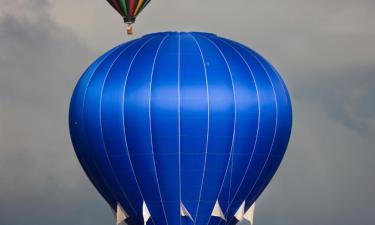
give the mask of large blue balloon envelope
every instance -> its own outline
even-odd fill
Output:
[[[270,181],[278,168],[286,150],[291,131],[292,119],[291,104],[287,89],[279,74],[267,61],[254,51],[238,43],[208,33],[188,33],[167,32],[147,35],[141,38],[121,45],[104,54],[89,67],[76,86],[71,102],[69,119],[72,142],[81,165],[92,182],[114,211],[130,225],[146,224],[163,225],[210,225],[223,223],[232,224],[238,220],[238,210],[248,210]]]

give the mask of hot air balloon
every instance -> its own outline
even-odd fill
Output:
[[[124,21],[128,26],[127,31],[129,35],[133,34],[133,30],[132,25],[135,22],[136,18],[139,14],[151,1],[152,0],[107,0],[108,3],[123,17]]]
[[[116,214],[118,223],[124,221],[129,225],[203,225],[234,224],[242,220],[252,220],[253,204],[271,180],[279,166],[286,150],[291,132],[292,122],[291,102],[286,86],[275,68],[256,52],[237,42],[208,33],[163,32],[146,35],[141,38],[122,44],[107,52],[93,63],[82,76],[75,89],[71,100],[69,122],[72,142],[78,158],[88,177]]]

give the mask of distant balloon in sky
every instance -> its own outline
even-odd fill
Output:
[[[236,42],[207,33],[189,33],[166,32],[147,35],[114,48],[95,61],[82,76],[75,89],[71,100],[69,121],[72,142],[81,165],[92,182],[116,214],[118,224],[124,221],[129,225],[203,225],[234,224],[242,220],[253,221],[254,203],[273,177],[281,162],[287,147],[292,128],[292,108],[287,88],[275,68],[256,52]]]
[[[123,17],[124,21],[124,22],[128,24],[128,34],[133,34],[132,25],[135,22],[136,18],[139,14],[151,1],[152,0],[107,0],[108,3]]]

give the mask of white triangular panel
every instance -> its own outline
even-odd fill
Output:
[[[238,221],[242,221],[244,217],[245,211],[245,202],[243,202],[238,210],[235,214],[234,216]]]
[[[255,206],[255,202],[246,212],[244,215],[244,219],[250,223],[252,225],[254,224],[254,216]]]
[[[218,217],[224,220],[225,222],[226,220],[225,216],[222,210],[218,201],[216,201],[214,208],[212,212],[211,216]]]
[[[143,202],[143,213],[144,225],[146,225],[148,220],[151,218],[151,215],[145,202]]]
[[[118,225],[125,221],[128,217],[129,218],[128,214],[126,212],[119,203],[118,205],[117,203],[116,219],[116,224]]]
[[[186,217],[187,217],[193,221],[193,219],[191,215],[187,209],[183,204],[182,202],[180,205],[180,210],[181,216]]]

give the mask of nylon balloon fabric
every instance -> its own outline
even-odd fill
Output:
[[[69,121],[72,142],[78,158],[89,179],[114,211],[120,206],[126,213],[126,223],[130,225],[152,224],[157,225],[201,225],[234,224],[238,221],[233,217],[244,203],[246,211],[254,203],[276,173],[286,151],[292,128],[292,110],[290,98],[285,84],[276,69],[256,52],[239,43],[208,33],[163,32],[146,35],[141,38],[125,43],[107,52],[93,63],[82,76],[75,89],[71,100]],[[215,204],[219,206],[224,218],[212,214]],[[145,206],[150,216],[145,217]]]
[[[108,3],[124,18],[126,22],[134,22],[135,19],[138,15],[151,1],[152,0],[107,0]]]

